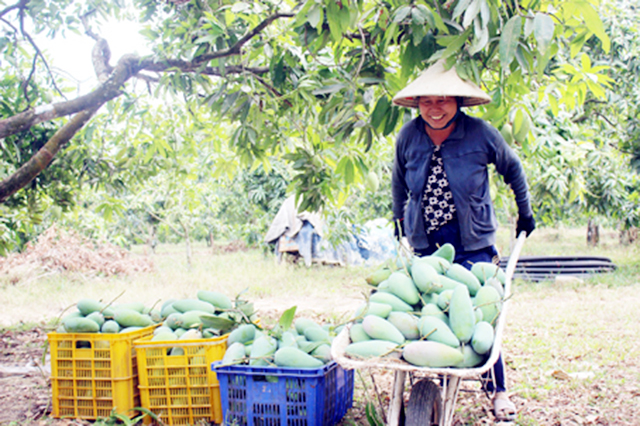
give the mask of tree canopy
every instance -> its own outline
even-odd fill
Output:
[[[616,91],[614,79],[637,72],[637,18],[627,14],[620,22],[601,12],[603,5],[596,0],[531,0],[517,1],[476,0],[418,1],[396,0],[263,0],[242,2],[223,0],[118,0],[112,1],[20,0],[12,4],[3,3],[0,45],[2,106],[0,120],[2,147],[0,170],[0,201],[11,206],[33,202],[23,191],[46,186],[64,206],[66,193],[85,181],[97,185],[125,184],[123,176],[156,171],[166,167],[175,141],[197,153],[199,144],[211,143],[231,149],[238,166],[261,167],[269,174],[275,161],[286,161],[294,171],[290,184],[303,200],[301,208],[316,209],[345,200],[354,183],[361,183],[379,158],[373,152],[379,144],[391,145],[394,133],[413,113],[391,105],[393,95],[437,59],[444,59],[460,76],[476,82],[492,96],[493,103],[473,110],[498,128],[526,158],[541,152],[540,136],[550,145],[570,134],[557,123],[595,122],[592,111],[604,118],[604,108],[615,108],[611,98]],[[43,36],[54,37],[74,32],[93,39],[92,62],[99,84],[88,93],[74,97],[61,77],[53,74],[36,40]],[[130,54],[111,59],[108,35],[100,31],[106,20],[138,21],[153,53],[143,57]],[[177,99],[191,123],[188,127],[150,120],[147,97],[162,103]],[[615,141],[638,159],[637,89],[626,88],[636,99],[615,113],[635,137]],[[111,153],[109,161],[91,163],[85,150],[96,146],[95,136],[109,131],[113,138],[102,139],[102,151]],[[231,165],[228,156],[219,156],[211,166],[221,173]],[[134,126],[136,143],[123,135],[121,126]],[[627,10],[632,6],[620,0],[608,8]],[[74,149],[66,154],[64,149],[73,141]],[[109,118],[117,115],[122,120],[112,123]],[[55,176],[46,173],[56,165]]]

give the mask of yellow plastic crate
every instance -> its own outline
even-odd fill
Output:
[[[215,372],[211,371],[211,364],[222,359],[226,350],[227,335],[215,338],[173,341],[151,341],[151,337],[135,340],[134,346],[137,353],[139,370],[139,384],[142,406],[153,412],[165,425],[193,425],[200,421],[221,423],[223,419],[218,379]],[[174,347],[181,348],[184,354],[169,355]],[[144,421],[151,422],[146,417]]]
[[[140,406],[140,397],[138,389],[138,373],[136,352],[133,347],[133,341],[153,334],[155,325],[138,330],[120,334],[84,333],[49,333],[48,338],[51,354],[52,416],[58,418],[94,419],[109,417],[114,407],[117,413],[132,416],[136,414],[132,409]]]

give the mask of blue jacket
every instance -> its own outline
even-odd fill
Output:
[[[465,115],[460,112],[454,131],[440,146],[445,169],[453,196],[460,227],[462,245],[465,251],[478,250],[495,244],[497,221],[489,190],[488,164],[494,164],[497,171],[513,191],[520,216],[532,216],[528,187],[524,170],[518,157],[496,129],[481,119]],[[397,138],[395,158],[392,176],[393,220],[404,218],[404,232],[411,246],[417,249],[429,248],[422,205],[422,200],[429,165],[434,146],[426,132],[424,120],[419,116],[402,126]]]

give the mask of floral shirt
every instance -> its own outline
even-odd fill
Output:
[[[456,211],[452,193],[449,186],[449,182],[444,167],[440,146],[435,146],[432,156],[428,175],[422,200],[427,234],[439,229],[442,226],[453,219]]]

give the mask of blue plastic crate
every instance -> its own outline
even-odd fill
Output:
[[[251,366],[244,365],[220,366],[220,362],[213,362],[212,369],[216,372],[220,387],[221,403],[224,418],[223,423],[241,426],[332,426],[341,420],[353,403],[354,377],[354,370],[345,370],[336,363],[332,362],[318,369],[307,369]]]

